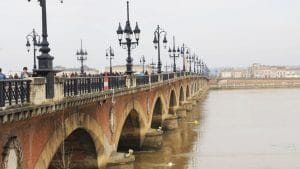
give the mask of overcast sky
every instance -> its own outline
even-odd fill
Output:
[[[172,36],[175,35],[177,44],[185,43],[207,62],[210,67],[233,66],[246,66],[254,62],[258,62],[266,64],[287,65],[300,65],[300,0],[295,0],[131,0],[130,9],[132,27],[137,20],[142,32],[139,47],[133,51],[134,63],[139,63],[140,55],[145,55],[147,61],[157,60],[157,54],[152,43],[154,30],[159,23],[168,33],[168,39],[171,43]],[[119,47],[116,32],[119,21],[124,28],[126,17],[126,0],[64,0],[63,5],[57,0],[48,0],[48,30],[51,53],[55,58],[54,65],[60,65],[68,67],[76,67],[80,65],[76,59],[75,52],[80,46],[80,39],[83,39],[84,46],[89,54],[86,64],[91,67],[101,68],[109,63],[105,58],[105,50],[111,45],[115,50],[116,57],[113,64],[125,64],[127,55],[126,51]],[[25,45],[26,41],[25,36],[34,28],[41,33],[41,9],[35,0],[29,3],[25,0],[1,0],[0,5],[0,18],[1,22],[0,41],[0,66],[6,72],[10,70],[19,71],[24,66],[32,67],[32,53],[27,54]],[[163,64],[171,62],[166,49],[162,51]]]

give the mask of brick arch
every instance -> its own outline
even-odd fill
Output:
[[[48,141],[44,148],[35,165],[34,169],[47,169],[49,166],[55,154],[63,141],[71,134],[78,129],[83,129],[90,135],[93,140],[96,149],[98,166],[100,168],[104,168],[111,152],[111,148],[105,135],[97,121],[88,115],[86,114],[80,113],[71,115],[64,120],[65,127],[61,125],[55,130],[53,134]]]
[[[179,91],[179,105],[181,101],[182,102],[186,100],[185,97],[185,93],[183,88],[184,88],[181,84]]]
[[[166,107],[165,100],[164,102],[163,98],[159,92],[157,92],[157,94],[155,98],[151,107],[151,128],[159,128],[157,127],[162,126],[163,118],[163,117],[166,113],[165,109]],[[162,112],[159,112],[160,111]]]
[[[168,110],[167,112],[168,104],[167,105],[168,101],[169,98],[166,99],[160,91],[159,91],[157,92],[156,93],[154,99],[152,103],[151,109],[151,113],[152,113],[153,113],[155,106],[155,104],[158,98],[160,98],[162,102],[163,115],[167,114]],[[151,116],[154,115],[152,114],[151,114]]]
[[[178,106],[179,100],[178,90],[175,90],[177,89],[173,86],[171,87],[170,88],[170,89],[168,93],[168,99],[167,97],[168,103],[167,104],[169,109],[170,101],[172,100],[170,100],[172,92],[173,90],[174,92],[176,101],[176,105]]]
[[[123,110],[121,117],[118,120],[115,138],[116,142],[115,143],[115,150],[117,150],[118,145],[122,132],[122,130],[127,118],[130,114],[132,111],[136,111],[138,115],[139,119],[140,131],[140,145],[142,145],[146,132],[150,125],[150,123],[148,120],[148,116],[147,112],[143,107],[139,101],[135,100],[133,100],[126,104],[127,105],[123,108],[124,112]]]
[[[190,85],[187,85],[186,88],[186,100],[190,98],[191,96]]]

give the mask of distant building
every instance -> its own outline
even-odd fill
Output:
[[[255,78],[259,79],[264,78],[300,78],[300,68],[290,68],[283,66],[273,66],[263,65],[258,63],[254,63],[250,67],[242,69],[240,68],[235,69],[233,68],[221,70],[219,77],[222,78]]]
[[[59,76],[63,76],[64,75],[71,76],[71,74],[75,74],[80,75],[81,71],[80,68],[66,68],[61,66],[57,66],[53,69],[61,71],[55,75]],[[94,68],[90,68],[86,66],[84,66],[84,71],[86,75],[95,75],[100,73],[100,71]]]
[[[112,66],[112,71],[115,72],[122,72],[122,73],[126,72],[127,68],[126,69],[126,65],[114,65],[116,66]],[[134,73],[139,73],[143,72],[143,65],[133,65],[133,67],[132,68]],[[145,65],[144,69],[149,73],[153,72],[152,71],[152,69],[150,65]],[[105,67],[104,71],[107,72],[111,71],[110,70],[110,67]]]

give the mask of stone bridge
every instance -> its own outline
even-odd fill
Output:
[[[28,94],[28,102],[21,105],[17,105],[9,106],[0,110],[0,152],[2,152],[2,159],[0,163],[3,169],[51,169],[67,166],[74,168],[104,168],[109,164],[123,159],[119,157],[129,157],[130,153],[126,154],[130,148],[135,151],[142,150],[159,149],[161,145],[163,131],[178,128],[177,120],[185,115],[200,96],[206,92],[208,88],[208,78],[197,75],[184,75],[176,76],[175,74],[173,78],[167,78],[159,77],[151,84],[151,79],[145,83],[140,83],[137,78],[132,77],[125,79],[125,86],[106,91],[82,93],[77,92],[70,96],[66,96],[69,87],[65,79],[56,78],[55,87],[55,98],[50,100],[45,99],[45,79],[41,78],[32,78],[30,84],[30,91]],[[120,155],[121,151],[125,154]]]

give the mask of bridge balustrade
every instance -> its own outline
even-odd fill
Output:
[[[81,95],[89,93],[101,92],[105,89],[105,85],[106,77],[98,76],[100,77],[85,77],[65,78],[64,81],[64,96],[74,96]],[[108,82],[107,85],[108,89],[118,89],[126,87],[126,77],[122,76],[111,76],[107,77]]]
[[[98,92],[103,91],[104,84],[103,83],[103,77],[78,77],[74,78],[65,78],[64,81],[64,96],[74,96],[81,95],[87,93]]]
[[[107,78],[109,79],[109,81],[108,86],[109,84],[109,89],[118,89],[125,88],[126,86],[126,77],[124,76],[111,76]]]
[[[169,78],[169,74],[162,74],[163,80],[164,81],[168,80]]]
[[[30,99],[30,84],[31,80],[1,80],[0,83],[0,107],[11,106],[21,104],[29,103]]]
[[[175,77],[175,73],[170,73],[169,75],[169,79],[174,79]]]
[[[137,86],[149,84],[149,76],[137,76],[136,79],[136,84]]]
[[[152,74],[151,77],[151,83],[157,83],[159,80],[159,75],[157,74]]]

